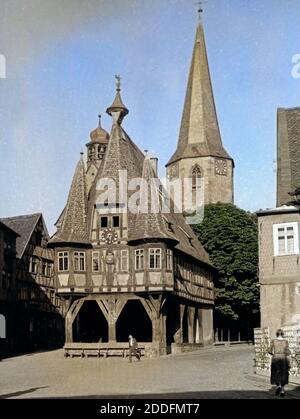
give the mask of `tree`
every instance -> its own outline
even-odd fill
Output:
[[[258,268],[258,232],[256,215],[242,210],[231,204],[212,204],[205,207],[204,219],[202,223],[194,226],[195,231],[210,257],[211,261],[219,273],[215,283],[216,298],[215,303],[215,327],[231,328],[244,332],[248,339],[252,329],[258,325],[259,307]]]

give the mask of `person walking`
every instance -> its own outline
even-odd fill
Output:
[[[289,358],[290,352],[288,342],[284,337],[284,333],[282,329],[278,329],[276,333],[276,338],[272,340],[268,353],[272,355],[271,366],[271,384],[277,386],[276,390],[275,395],[282,397],[286,396],[285,395],[285,387],[289,381],[289,373],[290,365]]]
[[[131,335],[130,334],[128,338],[129,342],[129,361],[131,364],[132,360],[132,356],[135,355],[139,362],[141,357],[141,352],[138,346],[136,339]]]

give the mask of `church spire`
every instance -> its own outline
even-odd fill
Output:
[[[203,25],[201,19],[202,8],[199,5],[199,13],[200,17],[196,33],[195,41],[186,94],[177,149],[167,165],[184,158],[211,156],[232,159],[223,147],[218,123],[209,69]]]

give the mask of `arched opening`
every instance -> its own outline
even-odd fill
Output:
[[[0,314],[0,338],[5,339],[6,337],[6,319],[4,315],[2,314]]]
[[[108,324],[99,306],[96,301],[93,300],[89,301],[85,301],[82,306],[73,323],[73,342],[87,342],[91,343],[102,342],[108,342]]]
[[[116,338],[118,342],[128,342],[128,336],[131,335],[139,342],[152,342],[152,323],[142,303],[138,300],[131,300],[126,303],[117,321],[116,326]]]
[[[167,346],[171,346],[172,343],[180,343],[181,338],[180,331],[180,315],[179,304],[173,301],[169,301],[167,307],[166,328],[166,336]]]
[[[188,307],[186,306],[185,308],[183,317],[182,322],[182,329],[183,343],[188,343],[189,339],[188,338]]]
[[[197,180],[202,177],[202,171],[199,165],[196,164],[192,169],[192,188],[195,189],[200,185],[197,185]]]

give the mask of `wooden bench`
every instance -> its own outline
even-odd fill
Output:
[[[74,357],[83,357],[81,358],[92,356],[100,357],[119,356],[125,358],[129,355],[129,349],[127,343],[120,342],[98,343],[91,343],[78,342],[74,343],[66,343],[64,346],[64,356],[73,358]],[[142,343],[137,346],[140,350],[142,356],[146,355],[145,354],[145,345],[146,344]]]

